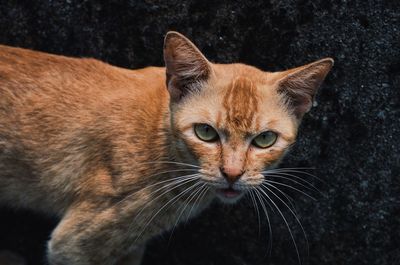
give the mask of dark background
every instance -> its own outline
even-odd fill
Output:
[[[326,185],[308,177],[322,192],[316,202],[289,189],[284,190],[295,198],[296,210],[308,236],[309,249],[299,226],[288,210],[282,210],[290,222],[303,264],[328,265],[350,264],[355,265],[368,264],[391,265],[400,264],[400,122],[400,1],[388,0],[306,0],[212,1],[208,0],[178,1],[76,1],[43,0],[39,1],[0,1],[0,43],[71,56],[94,57],[122,67],[135,68],[151,65],[162,65],[162,44],[164,34],[169,30],[178,30],[191,38],[212,62],[243,62],[268,70],[277,70],[298,66],[329,55],[335,59],[335,66],[318,94],[318,104],[304,120],[297,144],[285,161],[283,166],[309,166],[317,168],[311,172],[323,179]],[[272,252],[268,255],[268,227],[264,217],[259,237],[257,219],[249,201],[244,201],[233,207],[216,205],[185,226],[180,226],[171,237],[168,233],[149,243],[144,264],[210,265],[215,264],[246,265],[271,264],[288,265],[298,264],[295,249],[284,223],[276,211],[272,218],[273,234]],[[46,240],[57,220],[29,212],[1,209],[0,214],[0,249],[10,249],[23,255],[32,264],[43,264]]]

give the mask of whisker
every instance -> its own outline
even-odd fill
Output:
[[[189,180],[198,179],[200,175],[197,172],[196,174],[192,174],[179,177],[179,179],[177,178],[173,179],[175,180],[153,191],[149,194],[147,195],[151,195],[156,192],[165,188],[166,187],[172,186],[179,183],[184,182],[187,180]]]
[[[159,189],[163,189],[172,185],[177,181],[189,179],[193,178],[197,178],[198,177],[197,175],[199,174],[189,174],[191,175],[187,175],[171,178],[165,180],[159,181],[150,185],[146,186],[135,192],[123,198],[119,201],[114,204],[114,206],[116,206],[128,200],[139,193],[145,190],[153,187],[158,186],[162,184],[168,183],[170,184],[165,185]],[[153,192],[148,195],[150,195],[154,193],[154,190]]]
[[[313,167],[282,167],[278,168],[275,168],[270,170],[279,170],[283,169],[286,170],[284,169],[297,170],[314,170],[317,168]]]
[[[160,175],[165,174],[176,172],[194,171],[198,172],[198,169],[190,168],[186,168],[188,169],[176,169],[163,171],[153,175],[147,176],[144,178],[149,178]]]
[[[270,180],[264,180],[262,184],[261,185],[268,183],[271,183],[287,187],[296,191],[303,194],[304,195],[310,198],[315,201],[318,201],[314,197],[301,190],[289,185],[283,183]]]
[[[302,168],[281,168],[277,169],[272,169],[265,171],[261,172],[264,173],[270,173],[268,172],[274,173],[274,172],[278,173],[282,172],[287,173],[297,173],[306,175],[312,177],[321,182],[325,184],[327,184],[325,181],[318,177],[310,173],[305,171],[301,171]]]
[[[142,177],[142,179],[146,179],[146,180],[151,178],[165,174],[177,172],[183,172],[187,171],[198,172],[198,170],[197,169],[193,169],[189,168],[190,169],[178,169],[168,170],[156,173],[157,174],[154,174]],[[158,181],[152,185],[156,185],[161,182],[159,181]],[[168,178],[170,179],[174,179],[179,177],[171,177],[173,178]],[[178,176],[181,177],[183,176]],[[150,187],[149,185],[148,187]],[[168,179],[167,180],[168,182]]]
[[[294,200],[291,196],[279,189],[278,189],[280,192],[285,198],[290,205],[293,210],[295,211],[295,204]],[[271,184],[267,184],[272,186],[274,185]],[[275,185],[274,187],[276,188]]]
[[[168,206],[169,207],[170,207],[172,203],[177,201],[178,200],[184,195],[188,192],[192,190],[195,186],[196,185],[191,185],[191,186],[187,188],[171,199],[159,209],[158,210],[147,222],[144,226],[142,230],[137,237],[135,241],[136,244],[136,242],[141,236],[149,225],[160,212]],[[176,186],[175,188],[177,188]]]
[[[258,233],[260,237],[261,231],[261,226],[260,215],[257,203],[256,202],[253,192],[255,191],[253,189],[249,189],[249,193],[248,191],[249,196],[251,199],[252,203],[257,215],[258,225]]]
[[[268,247],[268,254],[271,255],[273,242],[273,235],[271,223],[267,208],[266,207],[264,202],[266,202],[270,209],[273,209],[269,203],[268,201],[263,200],[263,198],[261,194],[256,187],[254,190],[254,193],[256,197],[260,203],[263,210],[266,216],[268,225],[269,232]]]
[[[275,173],[271,174],[267,174],[263,176],[270,177],[279,178],[291,181],[309,190],[314,190],[323,195],[323,193],[311,183],[297,176],[291,174],[283,173]],[[289,176],[300,180],[306,183],[307,184],[305,184],[301,182],[285,176]],[[310,186],[307,186],[308,185]]]
[[[294,200],[293,198],[283,191],[275,186],[271,184],[268,184],[269,186],[274,188],[275,189],[281,194],[283,195],[290,205],[292,211],[296,213],[297,214]]]
[[[296,173],[296,172],[290,171],[278,171],[276,172],[271,172],[274,174],[282,174],[293,177],[297,179],[305,182],[311,185],[312,187],[312,183],[306,179],[300,176],[298,176],[294,174],[291,173]],[[316,179],[315,180],[322,182],[320,180]],[[299,172],[297,172],[297,173],[301,173]],[[302,173],[304,173],[303,171]]]
[[[181,217],[185,211],[187,207],[193,199],[197,196],[199,192],[201,192],[205,185],[208,185],[205,183],[204,182],[202,186],[201,184],[203,183],[199,182],[196,182],[198,183],[194,184],[194,187],[197,187],[195,191],[190,195],[186,199],[183,204],[177,210],[177,212],[181,211],[180,212],[178,216],[171,232],[170,235],[169,241],[170,241],[177,225],[178,225],[179,221]],[[199,186],[201,187],[198,187]]]
[[[288,174],[282,173],[267,173],[263,176],[268,177],[270,177],[279,178],[291,181],[299,185],[300,185],[305,188],[311,190],[313,189],[313,185],[309,182],[306,183],[310,186],[305,186],[307,185],[299,181],[292,179],[294,178],[284,177],[287,176],[293,176]],[[303,180],[304,179],[298,178],[299,179]]]
[[[196,168],[202,168],[199,166],[187,163],[182,162],[170,161],[160,160],[162,161],[150,161],[146,162],[138,163],[139,165],[144,164],[171,164],[184,166],[188,166]]]
[[[296,241],[295,242],[294,236],[290,227],[290,226],[282,212],[276,204],[272,199],[262,188],[258,187],[257,186],[257,190],[258,190],[272,203],[279,213],[284,221],[287,227],[291,237],[293,243],[297,254],[297,259],[298,257],[299,264],[302,264],[299,252]]]
[[[185,179],[179,179],[181,180],[171,183],[169,183],[160,188],[156,189],[158,190],[153,191],[148,195],[151,196],[158,192],[170,187],[173,186],[170,190],[167,190],[158,195],[154,198],[146,203],[138,213],[135,218],[136,220],[143,210],[144,210],[153,202],[167,193],[175,189],[193,181],[198,179],[199,177],[199,175],[197,174],[193,174],[193,176],[184,178]]]
[[[191,215],[191,214],[195,207],[199,207],[201,203],[201,199],[202,200],[209,189],[209,188],[206,183],[206,185],[204,187],[203,191],[201,191],[198,197],[194,202],[188,214],[186,219],[185,224],[186,225]]]
[[[267,187],[264,187],[270,192],[284,204],[295,218],[295,219],[300,226],[306,241],[307,249],[307,254],[309,251],[309,243],[307,235],[305,232],[304,228],[302,224],[297,216],[297,215],[285,202],[285,201],[280,198],[277,194]],[[274,188],[278,191],[283,194],[283,192],[278,188],[273,185],[270,184],[270,187]]]

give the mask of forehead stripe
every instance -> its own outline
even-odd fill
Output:
[[[251,80],[244,77],[239,77],[232,82],[228,88],[224,97],[223,101],[223,105],[226,111],[226,121],[233,129],[243,131],[248,131],[252,126],[253,120],[253,116],[258,110],[258,100],[256,88]]]

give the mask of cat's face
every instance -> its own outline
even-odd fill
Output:
[[[242,65],[231,65],[229,66],[213,66],[215,76],[203,84],[199,92],[192,95],[178,105],[174,113],[174,125],[179,134],[180,139],[188,150],[195,158],[201,168],[202,180],[214,187],[219,198],[227,202],[233,202],[240,198],[246,189],[260,185],[264,179],[262,171],[266,168],[275,166],[283,156],[290,145],[294,142],[297,129],[297,120],[288,111],[273,85],[268,82],[267,74],[253,68]]]
[[[228,203],[236,202],[249,189],[261,185],[264,180],[263,170],[276,166],[283,157],[290,146],[294,143],[300,121],[303,115],[310,107],[316,89],[331,67],[331,60],[320,61],[315,67],[306,66],[304,74],[304,68],[276,73],[267,73],[250,66],[240,64],[220,65],[209,63],[187,39],[175,32],[166,39],[165,53],[167,68],[167,80],[171,98],[172,121],[177,148],[178,156],[185,156],[200,167],[201,181],[208,184],[221,200]]]

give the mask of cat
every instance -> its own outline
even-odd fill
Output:
[[[333,65],[333,59],[327,58],[296,68],[279,72],[265,72],[245,64],[216,64],[209,61],[189,39],[177,32],[167,32],[164,43],[165,67],[149,67],[137,70],[122,69],[93,59],[70,58],[0,45],[0,203],[16,208],[27,208],[58,216],[60,220],[48,243],[48,261],[50,265],[85,265],[140,264],[147,240],[198,214],[216,198],[227,204],[236,203],[245,193],[262,185],[265,177],[262,173],[278,164],[295,140],[298,128],[304,114],[310,110],[316,92]]]

